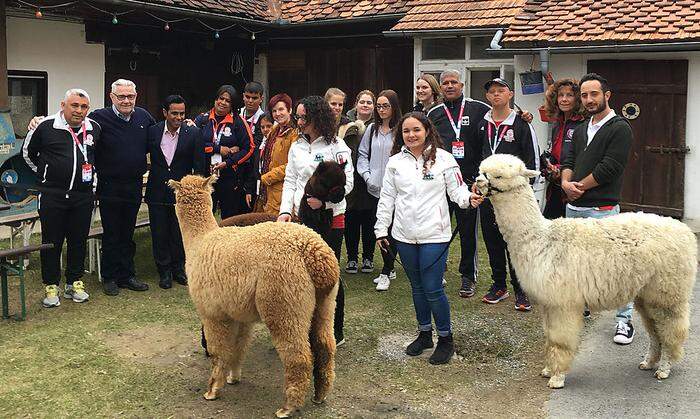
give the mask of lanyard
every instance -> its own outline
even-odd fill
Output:
[[[444,110],[455,133],[456,140],[460,140],[461,123],[465,107],[466,99],[463,99],[460,110],[457,122],[456,124],[454,120],[449,109],[445,106]]]
[[[226,124],[225,121],[224,123],[225,117],[220,123],[215,120],[216,119],[212,120],[213,130],[212,137],[213,139],[213,143],[217,145],[219,144],[222,133]],[[221,125],[221,129],[219,129],[219,125]]]
[[[78,137],[69,125],[67,128],[77,147],[78,147],[84,158],[85,163],[88,163],[87,150],[87,146],[85,145],[86,139],[86,127],[84,121],[81,125],[82,134],[83,140],[83,144],[79,141]]]
[[[490,122],[488,124],[488,134],[489,144],[492,154],[496,154],[496,150],[497,150],[510,126],[506,125],[502,123],[500,126],[496,127],[496,132],[494,136],[493,133],[492,126],[496,126]],[[500,133],[500,136],[498,132],[502,128],[503,128]]]

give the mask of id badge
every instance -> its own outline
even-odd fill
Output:
[[[453,141],[452,144],[452,153],[454,158],[457,159],[462,159],[465,157],[465,153],[464,142],[462,141]]]
[[[82,181],[85,182],[91,182],[92,180],[92,165],[88,163],[86,163],[82,165]]]

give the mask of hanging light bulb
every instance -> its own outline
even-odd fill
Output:
[[[167,31],[171,30],[170,29],[169,23],[167,21],[164,26],[164,30]]]
[[[214,37],[215,39],[219,39],[220,37],[220,35],[219,31],[215,31]]]
[[[251,40],[255,41],[254,40],[256,39],[254,31],[251,35]]]
[[[116,15],[113,15],[113,17],[111,21],[111,23],[115,25],[119,23],[119,22]]]
[[[43,16],[43,15],[40,9],[37,9],[36,13],[35,11],[35,17],[38,18],[42,18]]]

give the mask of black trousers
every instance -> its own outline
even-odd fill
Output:
[[[344,305],[345,301],[344,294],[344,281],[340,275],[338,291],[336,299],[336,307],[334,319],[334,333],[337,341],[344,337],[343,331],[344,327]],[[343,237],[343,229],[331,229],[330,232],[322,237],[324,240],[334,252],[337,259],[340,260]]]
[[[463,280],[467,278],[476,280],[478,275],[477,254],[477,245],[478,227],[477,222],[478,218],[478,209],[473,208],[463,209],[449,200],[449,208],[451,216],[454,212],[458,228],[461,254],[460,256],[459,271]]]
[[[487,198],[480,206],[481,225],[485,243],[489,257],[489,261],[491,268],[494,287],[498,289],[506,289],[506,262],[507,262],[510,274],[511,283],[516,294],[522,291],[515,271],[510,260],[510,255],[507,248],[507,244],[504,240],[496,222],[494,210],[491,203]]]
[[[167,272],[175,273],[184,272],[185,254],[181,233],[176,215],[174,206],[156,203],[148,205],[150,226],[152,241],[152,248],[154,260],[159,274],[163,274]]]
[[[67,244],[67,257],[65,273],[66,284],[70,284],[82,277],[84,270],[84,262],[86,251],[86,243],[90,228],[91,217],[94,203],[91,194],[77,196],[70,196],[41,193],[39,200],[39,206],[38,211],[41,224],[42,236],[42,243],[52,243],[54,248],[40,251],[41,268],[43,283],[47,285],[59,285],[61,276],[60,267],[60,259],[64,239]]]
[[[113,281],[119,283],[123,282],[130,278],[135,277],[134,258],[136,247],[133,237],[137,216],[142,196],[142,179],[128,182],[115,182],[108,180],[98,180],[97,191],[100,201],[100,212],[103,229],[102,246],[102,259],[101,270],[104,282]]]
[[[249,212],[247,205],[245,203],[245,193],[242,186],[240,186],[238,180],[234,177],[223,177],[218,179],[214,186],[214,191],[212,195],[214,210],[218,207],[220,211],[221,219]]]
[[[381,274],[388,275],[394,270],[397,253],[396,242],[391,235],[393,223],[389,226],[388,233],[389,235],[388,240],[390,245],[391,253],[389,253],[382,251],[381,253],[383,264]],[[372,218],[371,222],[372,226],[372,232],[377,220],[376,215],[379,199],[372,196],[370,196],[372,204],[371,215],[372,213]],[[373,239],[376,244],[376,238],[373,232]]]
[[[347,210],[345,214],[345,240],[348,257],[348,261],[358,261],[360,238],[362,241],[362,259],[372,261],[373,259],[376,242],[374,231],[374,225],[376,221],[376,210],[367,209],[365,210]]]

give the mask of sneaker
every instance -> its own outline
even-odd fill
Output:
[[[433,353],[429,359],[429,363],[435,365],[445,364],[449,362],[454,353],[453,335],[451,333],[447,336],[438,336],[438,342],[436,348]]]
[[[515,307],[516,310],[521,311],[525,311],[523,312],[529,311],[532,309],[531,305],[527,296],[524,292],[520,291],[522,292],[516,292]]]
[[[345,272],[349,274],[354,274],[358,273],[358,266],[357,261],[351,260],[349,261],[348,261],[346,265]]]
[[[630,344],[633,340],[634,334],[634,330],[631,320],[627,323],[618,320],[615,335],[613,339],[614,343],[621,345],[626,345]]]
[[[77,303],[81,303],[87,301],[89,298],[89,294],[85,292],[84,285],[83,281],[75,281],[72,285],[66,284],[64,294],[64,298],[71,299]]]
[[[447,282],[445,278],[443,276],[442,281],[442,285],[444,288],[447,284]]]
[[[432,337],[432,330],[428,331],[419,331],[418,337],[411,343],[406,347],[405,353],[410,356],[417,356],[423,353],[424,350],[427,349],[432,348],[434,345]]]
[[[388,276],[389,280],[395,280],[396,278],[396,271],[392,270],[390,272]],[[380,279],[382,275],[381,275],[378,277],[373,279],[374,284],[378,284]]]
[[[590,319],[591,315],[591,313],[589,309],[585,309],[583,313],[583,317],[586,319]]]
[[[374,265],[372,260],[364,259],[362,264],[361,271],[363,273],[372,273],[374,270]]]
[[[509,292],[505,289],[496,289],[492,287],[490,290],[482,299],[483,302],[491,304],[495,304],[509,297]]]
[[[339,335],[341,336],[335,336],[336,343],[336,347],[339,347],[345,344],[346,342],[343,335]]]
[[[476,283],[474,279],[470,278],[463,278],[461,287],[459,291],[459,296],[462,298],[470,298],[474,296],[475,292]]]
[[[377,291],[387,291],[389,288],[390,284],[390,280],[389,276],[383,274],[379,274],[378,280],[376,288]]]
[[[59,293],[59,289],[57,285],[48,285],[45,289],[45,297],[42,302],[43,307],[48,308],[56,307],[60,306],[60,302],[58,294]]]

